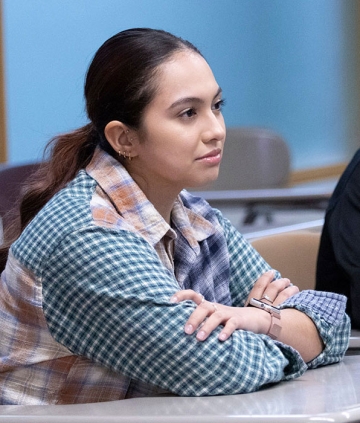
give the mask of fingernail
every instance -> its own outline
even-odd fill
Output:
[[[187,324],[186,326],[185,324],[185,333],[190,334],[192,334],[194,330],[192,325],[191,324]]]
[[[225,333],[221,333],[219,336],[219,339],[222,341],[226,340],[228,337],[229,336]]]
[[[178,301],[178,297],[175,295],[170,298],[170,302],[177,303]]]
[[[205,331],[202,331],[198,332],[198,333],[196,337],[198,338],[196,339],[203,340],[204,340],[206,335]]]

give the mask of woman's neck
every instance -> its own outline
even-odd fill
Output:
[[[172,210],[175,202],[180,190],[176,190],[171,186],[164,186],[160,184],[149,184],[142,178],[135,175],[131,175],[134,180],[146,196],[148,200],[152,203],[155,208],[168,224],[170,225],[171,215]]]
[[[171,218],[171,214],[177,195],[169,197],[164,196],[163,193],[159,192],[144,192],[148,199],[154,206],[155,208],[168,224],[170,225]]]

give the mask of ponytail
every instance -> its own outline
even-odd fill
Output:
[[[0,272],[5,268],[8,252],[11,244],[19,237],[21,233],[28,224],[46,203],[60,190],[75,177],[79,170],[85,168],[92,158],[95,148],[99,143],[99,135],[92,123],[90,123],[70,133],[57,136],[50,140],[45,149],[44,155],[44,159],[39,168],[29,179],[24,188],[22,197],[12,212],[12,221],[10,225],[4,229],[4,241],[0,248]]]

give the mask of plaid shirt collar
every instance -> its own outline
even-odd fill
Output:
[[[120,215],[154,247],[167,233],[170,237],[176,238],[176,234],[155,208],[135,182],[122,164],[101,149],[96,149],[92,160],[86,169],[87,173],[95,180],[110,199],[113,204]],[[171,216],[172,224],[184,237],[195,252],[199,251],[199,242],[207,238],[215,233],[215,229],[213,225],[201,215],[185,207],[179,195],[175,201]]]

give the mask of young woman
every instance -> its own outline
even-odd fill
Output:
[[[86,104],[90,123],[77,131],[57,137],[51,144],[51,154],[21,202],[21,231],[12,233],[1,252],[6,266],[1,278],[0,313],[0,403],[5,404],[59,404],[104,401],[143,396],[170,394],[193,396],[243,393],[253,391],[266,384],[296,378],[307,369],[339,361],[346,350],[349,334],[349,320],[345,313],[345,299],[341,295],[311,291],[300,292],[285,278],[280,278],[223,216],[204,201],[189,194],[184,188],[204,185],[217,177],[225,141],[225,128],[222,112],[222,93],[207,62],[193,45],[164,31],[148,29],[130,29],[113,36],[100,47],[88,70],[85,87]]]

